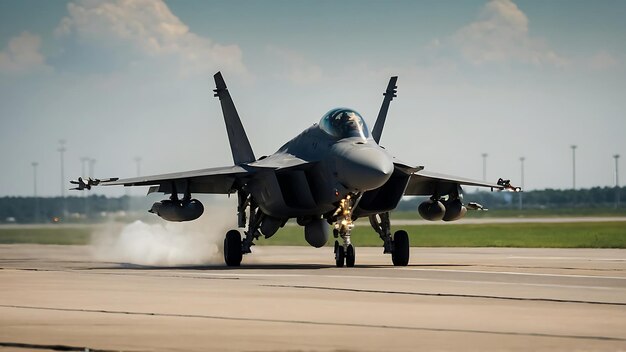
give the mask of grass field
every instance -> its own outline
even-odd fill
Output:
[[[618,209],[606,208],[577,208],[547,209],[525,209],[521,210],[515,209],[501,209],[495,208],[487,211],[468,211],[465,218],[539,218],[562,217],[621,217],[626,216],[626,209],[622,208]],[[421,219],[416,209],[415,211],[395,211],[391,214],[392,219]]]
[[[49,227],[37,228],[0,228],[0,244],[11,244],[22,243],[43,244],[72,245],[84,245],[90,243],[92,228],[88,227],[66,228],[56,228],[53,224]]]
[[[404,229],[409,233],[411,245],[415,247],[517,247],[540,248],[626,248],[626,222],[606,222],[602,223],[530,223],[462,225],[447,226],[443,225],[424,225],[402,226],[392,230]],[[302,229],[294,226],[281,229],[275,236],[268,240],[261,240],[256,243],[260,245],[305,245]],[[363,226],[354,228],[351,241],[357,246],[381,246],[382,242],[376,233],[368,227]]]
[[[616,222],[586,223],[528,223],[494,224],[430,225],[401,226],[409,233],[411,246],[424,247],[518,247],[541,248],[626,248],[626,222]],[[65,228],[57,228],[51,226],[42,228],[0,228],[0,244],[32,243],[41,244],[82,245],[89,243],[92,229],[87,227]],[[286,226],[270,239],[259,239],[257,245],[309,245],[304,241],[303,228],[296,226]],[[352,236],[352,242],[357,246],[381,246],[382,242],[370,227],[363,225],[355,227]],[[333,243],[332,238],[327,245]]]

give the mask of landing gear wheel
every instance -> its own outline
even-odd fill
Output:
[[[399,230],[394,233],[393,242],[392,263],[393,261],[394,266],[407,266],[409,262],[410,248],[409,244],[409,240],[407,232],[403,230]]]
[[[242,259],[242,244],[241,235],[238,230],[231,230],[227,232],[224,242],[224,256],[225,262],[227,266],[240,266]]]
[[[346,263],[347,268],[348,267],[354,267],[355,261],[355,252],[354,248],[352,244],[348,245],[345,255]]]
[[[343,246],[339,245],[337,245],[336,248],[335,256],[336,262],[336,267],[342,267],[344,266],[345,258],[345,251]],[[337,244],[339,243],[337,242],[336,242]]]

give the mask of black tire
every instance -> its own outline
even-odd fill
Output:
[[[227,232],[224,242],[224,256],[225,262],[227,266],[240,266],[242,260],[241,239],[241,233],[237,230],[231,230]]]
[[[344,266],[345,258],[345,251],[343,246],[341,245],[340,244],[337,248],[337,252],[335,254],[336,263],[336,267],[342,267]]]
[[[349,267],[354,267],[355,261],[355,250],[353,245],[351,243],[349,246],[348,244],[347,250],[345,255],[346,259],[346,266]]]
[[[408,234],[405,230],[399,230],[394,233],[393,244],[392,261],[395,266],[407,266],[409,262],[410,252],[410,248]]]

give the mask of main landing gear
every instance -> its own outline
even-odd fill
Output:
[[[254,240],[258,239],[261,235],[260,228],[265,216],[252,196],[241,190],[238,194],[238,227],[246,227],[243,239],[240,230],[231,230],[227,232],[224,241],[224,258],[227,266],[240,266],[244,254],[251,253],[251,248],[254,244]],[[335,262],[337,267],[353,267],[355,263],[356,251],[351,241],[351,232],[354,226],[352,215],[353,209],[358,202],[358,197],[348,196],[341,200],[338,208],[333,215],[334,225],[333,233],[336,240],[334,246]],[[384,253],[391,254],[394,266],[405,266],[409,264],[410,248],[408,234],[403,230],[396,231],[392,236],[388,212],[369,216],[370,224],[383,241]],[[249,210],[249,218],[245,215]]]
[[[384,249],[383,253],[392,255],[392,261],[395,266],[407,266],[410,258],[410,247],[408,233],[403,230],[399,230],[394,233],[392,238],[389,216],[389,212],[377,214],[369,216],[370,223],[372,227],[379,235],[382,240]]]
[[[238,227],[248,227],[244,232],[245,237],[243,239],[239,230],[231,230],[227,232],[224,242],[224,258],[227,266],[240,266],[244,254],[251,253],[251,248],[254,244],[254,240],[258,239],[261,234],[259,229],[265,215],[259,210],[258,205],[252,196],[242,191],[238,191]],[[246,213],[249,208],[249,217],[247,220]]]

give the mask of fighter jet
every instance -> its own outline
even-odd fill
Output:
[[[406,266],[409,262],[409,236],[405,230],[391,232],[390,213],[405,195],[430,196],[417,209],[424,219],[432,221],[453,221],[462,218],[468,209],[481,209],[480,205],[475,203],[463,204],[462,186],[486,187],[497,190],[520,190],[511,186],[509,181],[501,179],[495,183],[485,182],[430,172],[422,166],[412,166],[395,158],[379,144],[390,103],[397,95],[397,77],[390,78],[377,119],[371,132],[362,116],[355,110],[348,108],[335,108],[323,115],[320,121],[283,145],[274,154],[256,158],[222,75],[219,71],[214,76],[216,87],[214,96],[219,98],[234,162],[232,166],[125,179],[92,179],[72,181],[78,190],[89,189],[93,186],[150,186],[148,194],[155,192],[170,195],[168,199],[155,203],[149,211],[168,221],[191,221],[200,217],[204,210],[202,203],[191,196],[195,193],[237,194],[238,204],[237,208],[238,228],[225,233],[223,252],[226,266],[239,266],[244,255],[251,253],[254,242],[262,235],[269,239],[292,218],[304,229],[304,238],[313,247],[323,247],[333,233],[335,263],[337,267],[354,267],[356,254],[350,237],[356,219],[368,217],[372,228],[380,235],[385,254],[391,254],[393,266]]]

